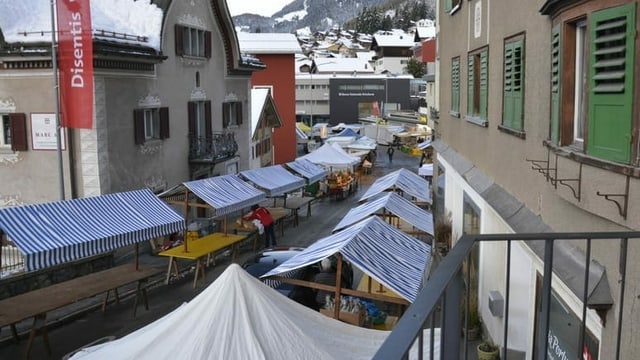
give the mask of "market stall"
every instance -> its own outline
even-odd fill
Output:
[[[251,276],[238,265],[231,264],[214,282],[194,298],[163,317],[119,339],[82,349],[70,358],[74,360],[155,359],[342,359],[348,358],[371,359],[391,332],[358,327],[336,321],[283,296]],[[409,353],[408,359],[429,359],[430,330],[423,330],[423,354],[419,354],[417,343]],[[434,329],[434,358],[439,358],[440,329]],[[226,336],[219,336],[222,331]]]
[[[267,197],[275,197],[285,195],[285,199],[287,193],[297,190],[303,187],[305,183],[304,178],[295,175],[288,171],[281,165],[274,165],[240,172],[240,177],[249,182],[256,187],[265,192]]]
[[[392,303],[407,304],[413,302],[423,285],[430,262],[431,246],[408,235],[388,224],[378,217],[374,216],[354,224],[331,235],[318,240],[296,255],[262,276],[269,285],[276,286],[280,282],[289,282],[291,276],[296,270],[319,262],[328,257],[338,254],[338,259],[344,259],[380,284],[397,294],[400,298],[393,296],[376,296],[376,294],[354,290],[342,289],[336,285],[334,299],[339,299],[342,294],[375,299]],[[338,275],[342,271],[339,264]]]
[[[391,191],[398,192],[409,195],[416,202],[431,203],[431,196],[429,182],[409,170],[402,168],[377,179],[367,190],[364,195],[360,198],[361,202],[369,199],[376,195],[386,191]]]
[[[372,199],[350,210],[332,231],[335,232],[345,228],[370,216],[375,214],[386,220],[391,224],[395,223],[395,226],[407,233],[418,236],[421,232],[433,236],[434,230],[433,215],[429,212],[417,206],[411,202],[395,193],[389,192]],[[406,222],[412,227],[408,229],[401,225]]]
[[[0,209],[0,233],[6,233],[25,257],[26,271],[33,271],[112,251],[122,247],[139,243],[155,237],[182,231],[185,227],[185,220],[177,213],[163,202],[149,189],[138,190],[56,202]]]

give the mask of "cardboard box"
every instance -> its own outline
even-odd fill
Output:
[[[339,320],[353,325],[360,326],[364,325],[366,315],[364,310],[362,310],[358,313],[340,312],[339,316]],[[334,310],[332,310],[321,308],[319,312],[329,317],[333,318],[334,314]]]

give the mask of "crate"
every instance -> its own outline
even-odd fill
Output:
[[[363,326],[366,318],[366,313],[363,308],[359,313],[343,312],[341,311],[339,315],[339,320],[353,325],[359,326]],[[321,308],[320,313],[333,318],[334,314],[334,310],[332,310]]]

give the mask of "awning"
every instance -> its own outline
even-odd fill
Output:
[[[278,196],[302,188],[305,184],[305,179],[302,178],[293,174],[287,170],[281,165],[273,165],[275,166],[264,167],[240,172],[240,176],[266,192],[268,196]]]
[[[307,184],[312,184],[321,180],[326,177],[327,171],[321,166],[315,164],[308,160],[304,159],[298,159],[292,162],[286,163],[286,166],[295,172],[307,179]]]
[[[405,193],[415,198],[419,201],[431,203],[431,197],[429,185],[429,182],[418,175],[406,169],[402,168],[377,179],[367,190],[365,194],[361,197],[359,201],[364,201],[384,191],[400,189]]]
[[[261,202],[266,198],[266,194],[238,177],[237,175],[225,175],[202,179],[183,183],[189,190],[213,208],[214,216],[220,216],[232,213]]]
[[[15,244],[25,256],[25,267],[28,272],[112,251],[125,246],[148,240],[152,238],[182,231],[185,227],[184,219],[149,190],[143,190],[110,194],[100,196],[10,208],[0,209],[0,228]]]
[[[266,274],[262,278],[278,275],[287,277],[287,273],[312,264],[339,252],[346,259],[372,278],[410,302],[414,301],[423,284],[423,278],[430,260],[431,249],[429,245],[414,238],[393,227],[377,217],[372,217],[353,225],[341,231],[319,240]]]
[[[431,235],[434,235],[434,230],[433,217],[431,213],[419,207],[402,197],[394,193],[387,193],[373,200],[366,202],[361,205],[350,210],[332,231],[337,231],[353,224],[375,213],[381,209],[385,209],[419,229]]]

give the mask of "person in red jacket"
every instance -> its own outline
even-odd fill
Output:
[[[251,207],[251,212],[242,219],[249,221],[256,219],[261,222],[264,228],[265,236],[265,248],[269,247],[269,245],[274,246],[276,245],[276,240],[274,226],[274,221],[271,215],[268,210],[264,207],[260,206],[256,204]]]

